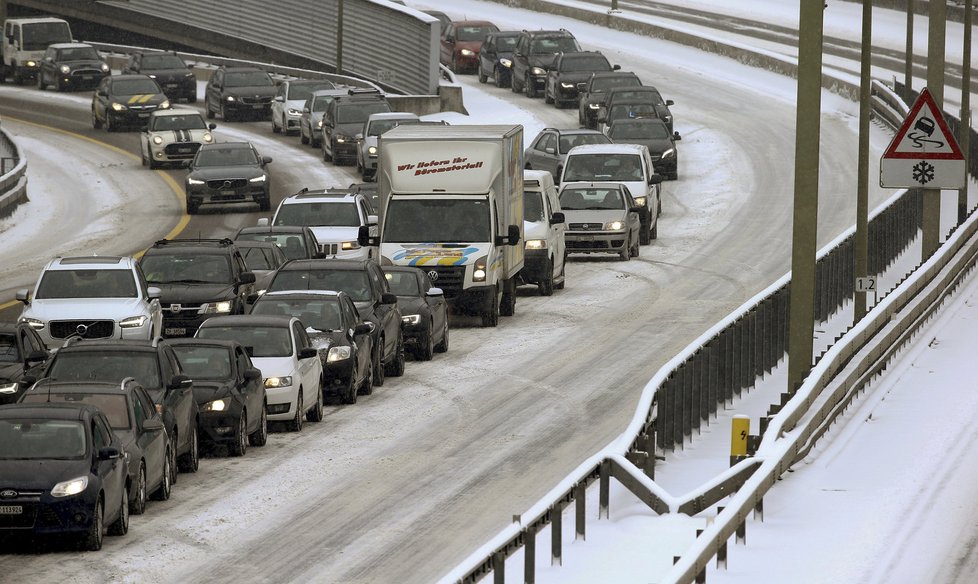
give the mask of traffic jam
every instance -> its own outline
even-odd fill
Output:
[[[186,215],[221,209],[262,212],[257,224],[241,226],[233,237],[182,236],[157,241],[137,257],[92,255],[50,258],[32,287],[16,291],[21,310],[18,320],[0,324],[0,537],[57,539],[83,550],[101,550],[104,535],[125,536],[131,518],[170,498],[182,473],[195,473],[213,457],[239,457],[274,440],[273,432],[297,432],[323,421],[327,404],[351,407],[404,374],[409,362],[428,362],[449,351],[452,323],[462,317],[489,328],[514,315],[520,294],[552,295],[566,286],[569,265],[581,257],[628,262],[658,238],[662,182],[680,177],[671,99],[596,51],[584,50],[569,30],[504,31],[485,20],[454,21],[432,11],[442,22],[440,62],[451,70],[563,109],[577,109],[578,125],[525,135],[521,125],[451,124],[396,110],[381,90],[346,87],[325,79],[281,79],[255,66],[220,66],[199,86],[195,71],[175,53],[148,49],[131,53],[117,72],[94,46],[74,41],[67,21],[55,18],[7,18],[1,74],[4,82],[36,86],[38,91],[91,92],[91,125],[94,130],[138,133],[138,158],[146,169],[182,169]],[[306,188],[283,197],[270,186],[276,163],[254,143],[222,136],[222,127],[239,121],[266,122],[271,133],[294,136],[326,164],[355,166],[361,182],[344,186]]]

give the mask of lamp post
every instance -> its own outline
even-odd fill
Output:
[[[927,87],[933,97],[938,109],[943,111],[944,87],[945,44],[946,22],[946,0],[928,1],[929,9],[928,15],[929,23],[928,42]],[[937,250],[940,240],[941,189],[923,189],[923,211],[921,260],[925,261]]]
[[[915,0],[907,0],[906,33],[905,67],[904,72],[904,93],[903,97],[906,104],[911,102],[913,79],[913,28],[915,5]]]
[[[972,9],[972,0],[965,0],[965,7],[963,45],[962,74],[961,82],[962,86],[962,92],[960,116],[961,123],[959,129],[959,145],[967,160],[970,159],[970,137],[971,119],[970,100],[972,25],[973,20]],[[962,224],[967,216],[967,208],[968,182],[967,177],[968,169],[966,163],[964,187],[958,191],[958,212],[957,221],[958,225]]]
[[[336,74],[342,74],[343,70],[343,34],[344,4],[344,0],[338,0],[337,23],[337,33],[336,40],[337,44],[336,49]]]
[[[870,120],[872,32],[872,0],[862,0],[862,26],[859,111],[856,228],[854,244],[855,260],[854,271],[857,278],[868,277],[868,193]],[[867,310],[866,291],[861,288],[857,288],[854,299],[854,322],[861,320]]]

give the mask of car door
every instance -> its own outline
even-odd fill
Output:
[[[447,302],[444,297],[444,294],[432,296],[428,296],[428,291],[435,287],[426,273],[422,271],[418,275],[420,289],[422,290],[425,300],[429,307],[430,313],[432,317],[432,335],[436,335],[436,331],[441,331],[446,326],[447,314]]]
[[[378,301],[376,309],[379,322],[385,333],[385,347],[383,347],[383,355],[392,355],[401,337],[401,318],[396,303],[386,304]],[[382,295],[391,293],[389,286],[378,264],[370,263],[367,268],[371,287],[377,291],[373,297],[380,299]]]
[[[93,449],[93,473],[99,477],[105,494],[105,499],[108,505],[121,500],[127,476],[127,470],[124,464],[123,447],[115,438],[103,414],[99,412],[92,417],[91,424],[91,429]],[[115,458],[102,460],[98,457],[101,449],[112,446],[118,448],[119,456]]]
[[[111,77],[106,77],[98,84],[93,94],[92,113],[94,119],[104,122],[106,118],[106,111],[108,107],[109,96],[109,89],[111,81]]]
[[[351,343],[353,347],[356,363],[356,367],[359,377],[354,383],[360,383],[369,370],[371,355],[371,337],[369,333],[365,333],[357,334],[356,329],[359,325],[365,321],[360,315],[352,301],[347,296],[342,296],[340,304],[345,328],[349,331],[352,336]]]
[[[444,30],[441,38],[440,51],[440,57],[441,63],[447,66],[451,63],[454,50],[454,41],[455,27],[450,24]]]
[[[543,200],[547,208],[547,212],[546,216],[551,222],[550,234],[551,240],[550,244],[554,250],[554,274],[564,274],[566,250],[565,234],[566,230],[566,222],[562,221],[558,222],[553,222],[555,212],[563,215],[559,200],[558,192],[556,186],[551,186],[545,189]]]
[[[162,352],[161,365],[161,378],[164,384],[165,390],[164,404],[173,414],[178,423],[180,430],[179,443],[173,446],[180,452],[187,443],[191,436],[191,429],[196,424],[197,412],[197,405],[193,393],[193,383],[187,383],[177,387],[168,387],[174,376],[183,374],[179,362],[171,348],[165,347]]]
[[[250,369],[256,369],[244,349],[240,346],[234,346],[234,356],[236,371],[236,379],[235,383],[248,411],[253,412],[260,412],[265,406],[265,391],[261,376],[251,379],[247,379],[246,372]],[[248,417],[250,423],[254,423],[255,427],[260,423],[260,415],[252,415]]]
[[[297,361],[297,365],[302,380],[303,390],[303,404],[311,405],[316,402],[316,392],[321,390],[322,366],[318,353],[312,357],[300,358],[301,350],[313,347],[307,335],[299,321],[293,320],[291,324],[291,332],[293,340],[294,351]]]
[[[559,158],[557,154],[557,136],[552,132],[545,132],[537,141],[531,149],[530,161],[533,169],[541,170],[545,170],[555,175]]]
[[[221,92],[223,87],[224,71],[219,69],[214,74],[209,81],[205,89],[205,106],[208,111],[213,112],[220,111],[221,99]]]
[[[283,112],[286,108],[287,104],[286,105],[289,82],[284,82],[278,85],[277,93],[270,106],[272,119],[276,119],[284,121],[284,117]],[[281,128],[285,129],[284,124]]]
[[[141,451],[146,462],[147,490],[152,493],[152,486],[159,484],[163,474],[163,467],[168,437],[165,430],[153,430],[145,427],[148,421],[154,419],[162,421],[154,406],[152,401],[141,387],[133,387],[130,396],[136,419],[135,429],[136,443]]]
[[[490,34],[487,37],[480,51],[479,62],[480,71],[483,75],[488,76],[494,75],[495,64],[496,60],[496,40],[494,35]]]

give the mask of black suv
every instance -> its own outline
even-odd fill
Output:
[[[591,74],[587,81],[579,85],[579,124],[590,129],[596,129],[598,112],[605,105],[610,90],[625,87],[637,87],[643,85],[640,79],[635,73],[615,71],[611,72],[598,72]]]
[[[372,334],[374,352],[372,356],[373,366],[373,385],[382,386],[386,375],[399,376],[404,374],[405,352],[401,321],[401,314],[397,306],[397,297],[391,291],[387,280],[378,264],[372,260],[315,259],[290,261],[275,272],[268,291],[301,290],[316,290],[344,292],[352,299],[361,317],[375,325]]]
[[[244,314],[246,297],[253,293],[255,274],[249,271],[239,250],[231,239],[191,239],[169,240],[165,239],[156,242],[140,259],[140,265],[149,283],[162,289],[161,304],[163,309],[164,337],[192,337],[201,323],[211,316],[222,314]]]
[[[264,120],[270,119],[272,102],[277,90],[276,84],[269,74],[263,70],[255,67],[227,67],[223,66],[216,70],[208,82],[205,91],[205,109],[208,118],[212,118],[219,112],[225,121],[246,117],[252,117]]]
[[[234,241],[248,241],[271,242],[278,245],[289,260],[298,259],[310,259],[325,257],[319,250],[319,245],[310,227],[306,226],[278,225],[280,226],[261,225],[241,228],[234,237]]]
[[[221,142],[201,145],[188,167],[189,172],[185,179],[186,205],[187,215],[197,214],[201,204],[234,204],[252,202],[257,203],[261,211],[270,210],[270,181],[267,167],[272,161],[271,157],[261,155],[250,142]]]
[[[184,99],[189,103],[197,102],[197,79],[195,74],[175,52],[161,52],[139,51],[131,54],[121,73],[126,74],[144,74],[155,80],[162,88],[167,97],[173,100]]]
[[[584,51],[580,52],[566,52],[557,54],[554,58],[547,75],[544,97],[546,103],[554,103],[557,108],[572,104],[577,105],[579,94],[579,85],[584,82],[595,72],[603,72],[616,71],[621,68],[617,64],[612,66],[604,55],[597,51]]]
[[[43,340],[33,328],[25,322],[19,323],[0,323],[0,405],[16,402],[20,395],[30,384],[27,378],[39,375],[51,355]]]
[[[371,114],[388,112],[392,111],[389,102],[381,92],[369,89],[350,89],[347,95],[334,98],[329,104],[323,115],[322,124],[322,147],[324,160],[333,160],[335,164],[340,164],[341,160],[348,164],[356,164],[358,145],[355,138],[356,134],[362,132],[364,124]]]
[[[85,340],[75,337],[58,350],[43,372],[43,377],[66,381],[95,381],[117,383],[128,377],[133,377],[146,391],[161,412],[171,443],[176,444],[175,453],[180,470],[184,472],[196,472],[199,466],[197,426],[198,408],[194,398],[192,381],[183,371],[172,349],[165,342],[126,340]]]
[[[556,31],[522,31],[515,48],[512,59],[511,88],[514,93],[525,91],[528,97],[537,97],[545,88],[548,69],[552,63],[555,54],[563,52],[576,52],[582,50],[576,39],[570,32],[564,29]]]

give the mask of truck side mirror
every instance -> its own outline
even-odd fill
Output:
[[[520,228],[516,225],[509,225],[506,236],[497,236],[496,241],[496,245],[504,245],[515,246],[520,242],[521,238]]]
[[[651,176],[649,180],[649,184],[660,184],[663,180],[663,178],[661,174],[656,173]]]
[[[370,225],[364,225],[359,227],[357,240],[359,245],[364,247],[373,246],[379,246],[379,237],[370,235]]]

